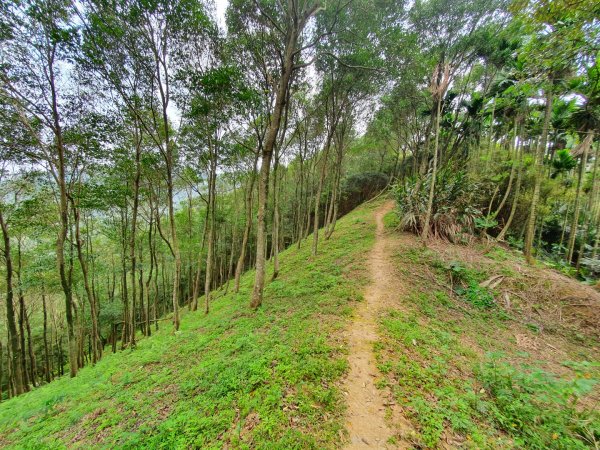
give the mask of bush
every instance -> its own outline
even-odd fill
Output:
[[[472,206],[475,202],[474,198],[479,190],[479,186],[468,178],[465,172],[444,168],[438,172],[435,185],[429,234],[437,237],[455,242],[469,240],[475,229],[477,221],[483,217],[480,210]],[[419,234],[423,232],[432,177],[430,172],[424,178],[411,177],[402,184],[397,184],[394,189],[399,211],[401,229]]]
[[[480,279],[482,278],[481,274],[467,268],[459,262],[453,260],[449,265],[441,267],[450,274],[450,282],[455,293],[467,302],[478,308],[485,309],[495,306],[494,296],[490,289],[479,284]]]
[[[564,379],[539,369],[519,370],[508,363],[500,360],[501,354],[490,354],[488,360],[478,368],[477,374],[493,406],[489,409],[490,415],[500,428],[515,437],[516,448],[563,449],[582,449],[596,446],[600,438],[599,416],[597,411],[577,407],[579,399],[590,392],[597,381],[590,376],[590,369],[593,364],[588,362],[578,363],[564,363],[575,371],[577,375],[574,379]]]
[[[389,179],[386,174],[378,172],[365,172],[356,174],[350,176],[344,180],[341,189],[341,197],[339,207],[339,212],[340,216],[349,212],[362,203],[372,198],[381,192],[388,185]]]

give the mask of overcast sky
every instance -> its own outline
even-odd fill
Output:
[[[220,27],[225,30],[225,14],[229,1],[227,0],[214,0],[215,2],[217,19]]]

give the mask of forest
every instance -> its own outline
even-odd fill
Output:
[[[496,248],[522,259],[521,266],[558,273],[587,293],[600,288],[600,4],[593,0],[228,0],[0,0],[0,273],[0,410],[23,394],[90,371],[113,353],[134,360],[141,344],[161,333],[174,338],[185,333],[186,321],[230,320],[212,310],[227,301],[240,305],[235,315],[261,316],[270,306],[285,315],[285,299],[277,294],[293,271],[307,273],[306,288],[325,282],[327,275],[313,265],[323,257],[338,267],[329,249],[346,242],[367,255],[369,248],[339,231],[342,218],[360,205],[393,200],[393,214],[383,218],[391,233],[414,235],[422,256],[441,246]],[[476,307],[501,301],[492,292],[498,280],[473,280],[459,261],[444,283],[458,299],[474,294]],[[515,441],[514,447],[476,445],[472,448],[550,448],[548,442]],[[599,448],[600,430],[597,422],[582,440],[591,448]],[[424,433],[419,448],[437,447]],[[178,443],[184,448],[209,448],[205,444]],[[571,440],[555,448],[578,448]],[[304,259],[281,256],[301,251]],[[289,298],[303,297],[300,287]],[[590,320],[598,326],[597,308]]]

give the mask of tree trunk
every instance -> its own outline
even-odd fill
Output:
[[[517,162],[517,155],[512,156],[512,151],[515,147],[516,143],[517,127],[517,123],[515,119],[514,129],[514,133],[512,141],[510,148],[510,154],[513,159],[512,161],[511,170],[509,177],[507,188],[501,201],[493,217],[497,217],[497,216],[503,208],[508,198],[511,191],[513,182],[516,170]]]
[[[515,215],[518,203],[519,194],[520,194],[522,175],[523,168],[522,165],[523,151],[521,143],[516,149],[519,155],[518,160],[517,176],[515,189],[514,196],[509,216],[504,226],[501,231],[497,237],[497,240],[502,241],[507,232],[510,227]]]
[[[203,229],[201,246],[198,254],[197,269],[195,278],[194,283],[193,295],[191,308],[192,312],[197,310],[198,302],[198,298],[200,294],[200,284],[202,265],[203,258],[202,257],[205,245],[208,230],[209,214],[208,202],[207,205],[204,223]]]
[[[1,339],[0,342],[0,402],[2,402],[3,398],[3,387],[4,375],[3,354],[3,345]]]
[[[567,262],[571,263],[573,259],[576,239],[577,235],[581,205],[582,190],[588,156],[589,149],[593,140],[594,133],[592,132],[587,136],[582,143],[583,149],[583,154],[580,158],[580,165],[578,175],[574,208],[570,232],[567,258]]]
[[[600,184],[594,176],[594,187],[592,190],[593,201],[595,206],[592,212],[594,217],[595,225],[595,231],[596,231],[592,253],[591,258],[596,260],[597,253],[600,246]],[[600,158],[600,145],[596,145],[595,164],[597,165]]]
[[[46,297],[44,287],[42,284],[42,296],[43,318],[43,332],[44,354],[44,376],[46,383],[50,383],[50,366],[49,351],[47,335],[47,314]]]
[[[75,226],[75,236],[77,253],[80,264],[84,286],[90,308],[90,314],[92,325],[92,338],[93,342],[92,349],[92,362],[95,364],[102,356],[102,344],[100,340],[99,333],[98,314],[96,300],[92,289],[89,282],[89,278],[87,262],[83,253],[83,241],[80,232],[80,210],[74,199],[71,199],[73,209]]]
[[[66,166],[62,130],[58,106],[58,92],[57,94],[54,72],[54,62],[53,57],[49,60],[48,69],[49,82],[51,93],[51,100],[53,129],[55,140],[57,156],[56,164],[57,166],[57,181],[59,192],[60,229],[58,234],[56,247],[57,261],[62,289],[65,296],[65,311],[67,324],[69,353],[70,376],[75,377],[78,371],[77,358],[77,345],[73,314],[73,301],[71,277],[69,276],[66,265],[64,252],[65,243],[69,229],[68,198],[66,178]]]
[[[256,266],[254,286],[250,304],[250,308],[258,308],[262,303],[265,278],[266,238],[266,211],[268,199],[268,189],[271,161],[280,126],[282,116],[287,99],[293,68],[298,36],[302,31],[307,19],[302,18],[302,24],[295,21],[289,27],[286,38],[281,77],[278,84],[275,103],[262,153],[261,167],[258,186],[258,203],[256,249]]]
[[[580,271],[581,261],[585,251],[585,247],[586,241],[589,235],[593,225],[595,221],[594,212],[594,201],[597,195],[597,183],[598,161],[598,157],[594,158],[594,163],[592,173],[592,186],[589,192],[587,207],[588,216],[587,225],[585,231],[584,237],[581,241],[578,254],[576,261],[576,268],[578,272]],[[592,145],[590,144],[590,150]]]
[[[435,132],[435,138],[432,173],[431,176],[429,196],[424,224],[422,232],[422,238],[425,243],[428,238],[429,230],[433,206],[433,201],[435,189],[435,184],[437,173],[438,150],[439,144],[439,134],[442,96],[440,93],[437,100]]]
[[[20,343],[20,352],[21,363],[23,370],[23,379],[26,392],[29,390],[29,383],[34,384],[32,378],[31,367],[28,368],[27,361],[27,352],[25,331],[26,311],[25,301],[22,287],[21,276],[21,239],[20,236],[17,240],[17,268],[16,270],[18,290],[19,314],[18,319]]]
[[[153,277],[154,268],[155,262],[155,257],[153,247],[153,235],[152,231],[153,227],[153,214],[151,208],[150,215],[149,223],[148,240],[148,246],[150,258],[150,267],[147,279],[146,280],[146,321],[146,330],[147,336],[151,336],[150,317],[150,304],[151,306],[150,294],[151,290],[150,287]]]
[[[280,228],[279,193],[280,188],[278,178],[279,160],[278,155],[275,160],[273,171],[273,190],[274,202],[273,209],[274,207],[272,244],[273,258],[273,271],[272,280],[276,279],[279,273],[280,268],[279,261],[279,248],[280,238],[279,234]]]
[[[245,212],[246,220],[240,250],[240,254],[238,258],[235,271],[234,292],[239,292],[240,279],[243,272],[246,256],[246,250],[252,226],[253,197],[255,180],[256,178],[256,171],[259,153],[257,151],[254,161],[252,171],[249,177],[246,188],[245,205]]]
[[[132,348],[136,346],[136,299],[137,291],[136,286],[138,282],[136,278],[137,263],[136,244],[137,226],[139,203],[139,190],[141,174],[141,153],[142,139],[137,122],[134,127],[135,151],[135,170],[133,192],[133,203],[131,225],[131,231],[129,237],[129,252],[131,280],[131,296],[132,300],[130,326],[129,329],[129,342]]]
[[[336,160],[334,182],[332,198],[332,216],[330,219],[330,226],[326,234],[325,238],[329,239],[334,232],[337,220],[339,200],[340,183],[341,177],[342,166],[344,146],[343,142],[343,138],[338,139],[337,146],[337,156]]]
[[[227,265],[226,286],[224,295],[226,295],[229,291],[230,282],[233,276],[233,272],[234,260],[236,250],[237,232],[238,227],[239,207],[237,197],[237,183],[234,178],[233,187],[233,205],[234,203],[233,211],[235,218],[232,224],[231,237],[231,248],[229,258]]]
[[[143,246],[141,242],[138,248],[139,274],[138,280],[139,288],[139,294],[140,316],[140,328],[142,332],[145,336],[148,336],[149,320],[146,314],[144,291],[143,261]]]
[[[9,365],[11,373],[11,381],[14,387],[14,395],[21,395],[25,390],[24,371],[20,357],[20,352],[13,300],[13,286],[12,282],[13,270],[12,263],[10,239],[8,227],[3,215],[2,209],[0,209],[0,225],[2,229],[4,244],[4,252],[6,272],[6,314],[8,333],[8,339]]]
[[[313,224],[313,237],[312,254],[314,257],[317,253],[318,247],[319,212],[320,206],[320,199],[327,170],[328,157],[332,139],[337,123],[332,123],[331,128],[328,133],[323,153],[321,157],[322,163],[319,180],[315,197]]]
[[[216,195],[216,164],[216,151],[211,148],[211,156],[209,174],[209,184],[208,213],[208,235],[207,239],[208,243],[206,262],[205,287],[204,289],[205,301],[205,314],[209,314],[209,307],[211,292],[211,286],[213,274],[213,267],[215,236],[215,207],[216,203],[215,199]]]
[[[31,382],[34,387],[37,386],[36,378],[37,372],[37,367],[35,355],[32,342],[31,329],[29,318],[25,310],[25,320],[27,333],[27,337],[28,353],[30,364],[30,374]]]
[[[131,323],[131,316],[129,303],[128,286],[127,275],[128,271],[126,258],[127,252],[127,231],[128,227],[127,220],[128,215],[126,209],[121,208],[121,232],[122,236],[121,249],[121,294],[123,305],[123,326],[121,332],[121,350],[125,349],[129,342],[129,339],[131,335],[130,328],[134,326]]]
[[[530,208],[530,212],[525,235],[524,254],[528,263],[532,265],[535,261],[533,255],[533,240],[534,240],[537,209],[539,201],[543,167],[543,162],[547,144],[551,116],[552,112],[553,96],[551,88],[548,88],[546,92],[546,104],[544,116],[544,120],[541,139],[540,143],[536,150],[535,161],[535,183]]]

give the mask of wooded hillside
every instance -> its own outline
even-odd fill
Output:
[[[214,309],[259,319],[266,300],[285,316],[287,300],[301,298],[304,287],[291,288],[278,278],[287,271],[302,270],[307,282],[327,285],[328,275],[312,271],[311,259],[287,263],[279,257],[286,248],[301,249],[315,259],[335,245],[339,218],[375,195],[390,195],[397,202],[395,230],[412,232],[430,249],[441,242],[465,245],[480,243],[522,253],[528,266],[553,268],[583,285],[597,286],[600,271],[600,7],[596,1],[530,0],[319,1],[232,0],[226,4],[192,0],[81,0],[0,0],[0,225],[1,229],[0,402],[100,363],[107,353],[125,352],[123,358],[136,358],[139,342],[154,334],[180,336],[188,317],[214,324]],[[216,302],[237,302],[233,306],[214,306]]]

